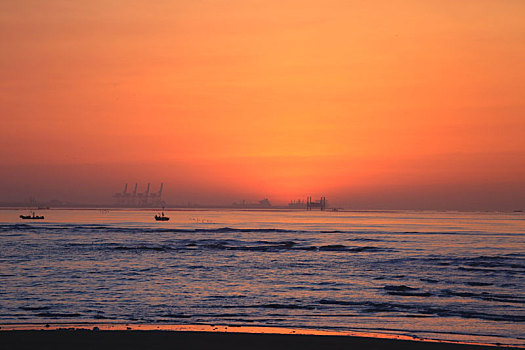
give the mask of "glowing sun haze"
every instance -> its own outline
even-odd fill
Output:
[[[3,0],[0,4],[0,97],[1,139],[0,201],[21,200],[27,197],[109,203],[114,192],[121,191],[124,183],[165,182],[167,203],[197,202],[219,204],[241,199],[254,200],[268,197],[274,204],[311,195],[326,195],[332,204],[355,208],[485,209],[525,209],[525,0],[353,1],[315,0],[155,1],[117,0],[90,1],[33,1]]]

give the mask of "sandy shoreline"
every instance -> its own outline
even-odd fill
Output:
[[[318,349],[322,348],[337,349],[494,349],[500,347],[494,344],[483,344],[439,341],[428,339],[421,339],[410,336],[378,333],[352,332],[337,332],[300,329],[265,327],[248,327],[189,325],[148,325],[126,324],[19,324],[15,325],[0,325],[0,349],[31,349],[35,348],[48,349],[95,349],[99,350],[120,348],[133,349],[179,348],[200,349],[245,349]],[[519,349],[516,347],[501,346],[506,349]]]
[[[274,350],[283,349],[387,349],[427,350],[436,349],[479,349],[494,349],[495,347],[489,346],[449,343],[400,340],[346,336],[295,335],[279,334],[233,333],[205,332],[170,331],[118,331],[62,330],[45,331],[29,330],[0,331],[0,348],[5,349],[95,349],[99,350],[120,348],[127,349],[164,349],[168,348],[183,349],[270,349]],[[518,349],[506,347],[505,349]]]

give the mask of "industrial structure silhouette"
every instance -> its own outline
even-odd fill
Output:
[[[158,192],[150,192],[150,183],[148,183],[145,191],[137,194],[138,184],[136,182],[133,192],[128,192],[128,184],[126,183],[123,191],[114,194],[113,197],[116,201],[117,205],[125,207],[160,207],[165,206],[165,202],[162,199],[163,183],[161,183],[160,187]]]

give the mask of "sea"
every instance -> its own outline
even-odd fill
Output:
[[[426,339],[525,346],[525,212],[345,211],[259,210],[167,210],[170,221],[157,223],[152,210],[51,210],[38,210],[46,219],[38,221],[20,220],[19,215],[28,215],[27,210],[0,210],[0,325],[21,324],[102,323],[257,326],[338,331],[357,331],[410,336]]]

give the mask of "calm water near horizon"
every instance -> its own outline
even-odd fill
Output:
[[[38,210],[47,219],[43,221],[20,220],[18,216],[28,212],[20,210],[0,210],[0,324],[31,323],[116,322],[237,325],[309,328],[325,330],[360,330],[418,336],[424,338],[496,343],[525,346],[525,213],[479,213],[414,211],[382,212],[256,211],[217,210],[201,211],[167,211],[171,221],[155,222],[153,210]]]

